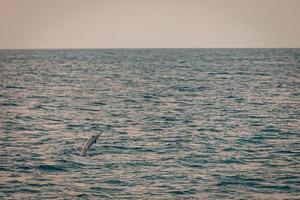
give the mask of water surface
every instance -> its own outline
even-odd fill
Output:
[[[298,199],[300,191],[300,49],[132,49],[104,50],[0,50],[0,199],[47,198],[126,199],[182,199],[187,198],[210,199]],[[83,144],[87,139],[103,129],[105,130],[97,143],[93,145],[87,158],[81,156]]]

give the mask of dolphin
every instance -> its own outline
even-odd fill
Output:
[[[89,149],[93,144],[94,142],[95,144],[100,135],[104,130],[101,131],[101,132],[95,135],[88,139],[84,145],[82,154],[85,158],[87,156],[87,152]]]

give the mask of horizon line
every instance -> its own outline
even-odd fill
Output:
[[[300,47],[109,47],[107,48],[0,48],[0,50],[105,50],[130,49],[134,50],[135,49],[300,49]]]

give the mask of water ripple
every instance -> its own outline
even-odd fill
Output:
[[[298,49],[191,49],[73,50],[0,50],[0,57],[0,199],[7,199],[74,199],[253,199],[297,199],[300,195],[300,140],[299,119],[300,53]],[[81,157],[83,143],[94,134],[103,129],[104,133],[89,151],[89,157]]]

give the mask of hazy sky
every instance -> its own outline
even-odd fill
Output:
[[[7,48],[190,48],[231,47],[300,47],[300,0],[0,0],[0,49]]]

